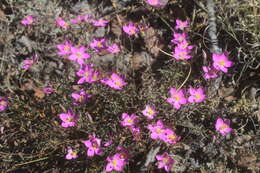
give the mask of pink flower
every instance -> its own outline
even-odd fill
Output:
[[[204,93],[203,89],[204,88],[200,87],[197,89],[193,88],[189,88],[189,92],[191,96],[188,98],[188,101],[191,103],[198,103],[203,102],[206,96]]]
[[[123,169],[125,165],[125,164],[124,160],[120,159],[118,155],[115,155],[107,157],[108,164],[106,166],[106,172],[110,172],[114,170],[117,171],[123,171]]]
[[[157,124],[149,124],[147,128],[150,130],[151,134],[151,136],[150,137],[155,140],[156,139],[163,139],[164,135],[165,129],[163,122],[160,120],[159,120],[155,123]]]
[[[171,144],[176,144],[180,139],[180,137],[176,135],[174,131],[170,129],[165,129],[163,139],[164,142]]]
[[[158,166],[159,169],[164,168],[166,172],[171,172],[172,167],[175,162],[171,156],[166,152],[165,152],[161,155],[156,155],[156,159],[159,161]]]
[[[107,50],[111,53],[115,54],[120,52],[120,50],[119,46],[115,43],[107,47]]]
[[[104,27],[110,22],[107,20],[103,20],[105,19],[101,18],[97,20],[92,20],[92,24],[97,27]]]
[[[135,140],[137,140],[140,136],[141,132],[140,134],[140,128],[135,126],[131,126],[129,127],[131,132],[133,135]]]
[[[154,106],[146,105],[145,109],[142,111],[143,115],[147,117],[149,119],[153,119],[154,117],[157,113]]]
[[[220,132],[222,136],[228,135],[227,134],[232,132],[233,130],[234,129],[230,128],[230,120],[224,120],[220,118],[218,118],[216,122],[215,127],[216,131]]]
[[[36,20],[30,15],[26,16],[21,22],[21,24],[26,25],[30,25]]]
[[[171,88],[169,92],[171,96],[169,97],[171,98],[167,98],[167,102],[173,105],[176,109],[180,109],[180,108],[182,104],[186,104],[187,102],[186,98],[184,97],[184,93],[182,89],[181,88],[178,92],[175,88]]]
[[[71,95],[74,100],[73,104],[76,105],[82,104],[86,102],[90,97],[91,99],[91,95],[90,95],[85,91],[84,90],[80,90],[80,92],[78,93],[72,93]]]
[[[127,83],[123,80],[124,79],[115,73],[111,73],[113,74],[108,78],[101,80],[101,83],[105,84],[117,90],[119,90],[123,89],[123,85],[124,87]]]
[[[68,149],[67,154],[65,158],[68,160],[75,159],[78,157],[77,154],[77,152],[72,150],[71,146],[70,148],[69,146]]]
[[[177,47],[180,49],[186,50],[187,51],[191,51],[189,50],[193,49],[194,46],[190,45],[189,44],[187,41],[188,40],[183,40],[183,41],[178,43]]]
[[[125,127],[129,127],[136,126],[134,125],[138,122],[137,117],[135,114],[128,115],[127,113],[123,113],[121,116],[121,117],[122,118],[121,125]]]
[[[99,74],[98,72],[94,70],[93,65],[94,64],[86,64],[88,65],[83,65],[80,69],[76,74],[80,77],[81,77],[77,83],[79,84],[86,83],[86,82],[89,83],[93,83],[99,80]]]
[[[79,64],[82,65],[86,62],[84,62],[85,60],[90,58],[90,55],[87,53],[85,51],[86,48],[83,46],[82,46],[79,48],[71,47],[71,54],[68,58],[73,61],[75,61]]]
[[[70,23],[76,24],[84,22],[85,18],[84,16],[79,15],[69,21],[72,22]]]
[[[202,67],[205,74],[203,75],[205,79],[210,79],[218,77],[217,70],[213,67],[208,66],[204,66]]]
[[[68,41],[66,41],[66,42],[62,44],[58,44],[57,47],[59,51],[58,54],[62,56],[68,55],[71,54],[71,48],[74,46]]]
[[[117,148],[118,152],[115,155],[111,156],[110,155],[107,159],[108,163],[106,166],[106,172],[110,172],[114,170],[117,171],[123,171],[124,166],[126,165],[129,159],[129,155],[128,151],[124,148],[123,147],[119,147]]]
[[[177,30],[178,29],[183,31],[183,30],[189,26],[189,22],[186,20],[187,21],[182,21],[177,19],[176,22],[175,30],[176,29]]]
[[[174,39],[171,40],[172,43],[178,44],[182,42],[187,40],[187,33],[186,32],[180,33],[175,32],[173,33]]]
[[[7,107],[8,105],[8,98],[6,97],[1,97],[0,95],[0,112],[4,111]]]
[[[233,64],[233,62],[228,60],[228,53],[226,52],[221,54],[213,53],[213,65],[215,69],[220,70],[226,73],[228,72],[228,68],[232,66]]]
[[[44,93],[48,95],[53,93],[54,92],[53,88],[49,87],[45,87],[47,88],[43,88]]]
[[[101,155],[103,154],[103,150],[100,148],[101,144],[101,139],[96,138],[95,134],[89,136],[89,140],[83,141],[83,142],[88,149],[87,154],[90,157],[94,156],[95,154],[97,155]]]
[[[107,45],[106,47],[106,41],[108,41],[104,38],[96,38],[90,43],[90,47],[96,51],[97,53],[101,51],[102,50],[106,49]]]
[[[86,14],[82,16],[83,20],[86,22],[90,22],[92,18],[92,15],[90,14]]]
[[[189,54],[189,53],[190,52],[185,49],[183,49],[178,46],[176,46],[174,52],[174,54],[173,55],[176,60],[184,60],[187,59],[185,60],[192,58]]]
[[[28,58],[22,61],[22,65],[21,68],[26,70],[32,67],[33,65],[37,60],[37,59],[38,58],[34,57],[31,59]]]
[[[114,141],[111,140],[107,141],[104,145],[105,147],[109,146],[113,144],[113,142]]]
[[[130,36],[133,35],[137,34],[139,31],[137,27],[131,22],[127,23],[129,24],[123,26],[123,31]]]
[[[70,108],[67,113],[63,113],[59,114],[60,119],[62,120],[62,125],[61,123],[62,127],[66,128],[71,127],[77,126],[76,125],[77,117],[78,116],[74,114]]]
[[[67,29],[69,25],[66,21],[59,17],[59,18],[56,19],[56,24],[62,28],[65,29]]]
[[[149,5],[154,6],[161,6],[166,5],[166,2],[161,2],[161,0],[146,0]]]

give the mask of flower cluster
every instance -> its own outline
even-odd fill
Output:
[[[187,102],[194,103],[199,103],[204,101],[206,97],[206,96],[202,87],[198,87],[200,88],[189,88],[189,90],[188,90],[190,95],[187,100],[185,97],[185,94],[183,89],[177,90],[175,88],[171,88],[169,92],[170,96],[171,97],[167,98],[167,102],[174,106],[177,110],[180,109],[182,104],[186,104]]]
[[[154,124],[150,124],[148,125],[148,129],[149,129],[151,133],[150,137],[155,140],[158,139],[159,139],[165,142],[165,143],[172,144],[176,144],[180,139],[180,137],[176,135],[176,134],[173,130],[166,127],[165,126],[161,120],[159,120]]]
[[[118,147],[117,149],[117,153],[112,156],[107,157],[108,164],[106,166],[106,171],[109,172],[114,171],[112,170],[118,171],[122,171],[124,167],[128,162],[129,158],[129,153],[126,149],[122,147]]]
[[[189,26],[189,25],[188,21],[182,21],[177,19],[176,21],[176,25],[175,29],[180,31],[178,32],[174,32],[173,35],[174,38],[170,41],[175,44],[175,47],[173,53],[173,57],[177,60],[186,60],[192,58],[191,53],[192,48],[193,50],[193,46],[189,44],[187,37],[187,32],[185,32],[185,28]]]
[[[124,128],[125,127],[129,128],[133,135],[136,140],[139,137],[140,133],[140,129],[141,128],[137,127],[138,120],[136,115],[134,114],[128,115],[130,114],[124,113],[121,116],[121,124]]]
[[[228,72],[228,68],[232,67],[233,63],[233,62],[228,59],[228,53],[226,52],[222,53],[213,53],[212,57],[213,63],[213,65],[211,66],[204,66],[202,67],[204,74],[204,78],[206,79],[210,79],[218,77],[218,72],[222,71],[222,72],[226,73]]]
[[[161,155],[156,155],[156,159],[160,162],[158,162],[158,167],[159,169],[164,168],[165,171],[167,172],[171,172],[172,167],[175,162],[173,158],[166,152],[165,152]]]

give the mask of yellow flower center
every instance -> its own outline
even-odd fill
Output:
[[[129,124],[133,123],[133,120],[132,119],[128,119],[127,121]]]
[[[225,124],[223,124],[220,126],[220,130],[225,130],[226,128],[230,128]]]
[[[100,48],[104,47],[103,46],[101,41],[98,41],[97,43],[97,47]]]
[[[70,46],[66,45],[65,47],[64,45],[64,51],[68,52],[69,50],[70,52]]]
[[[176,101],[180,101],[180,97],[177,95],[174,96]]]
[[[176,140],[177,136],[176,138],[176,135],[172,135],[174,134],[168,136],[168,138],[172,140]]]
[[[169,159],[167,158],[163,158],[163,162],[166,163],[168,163]]]
[[[87,78],[90,76],[89,72],[85,72],[84,76]]]
[[[162,132],[161,128],[156,128],[156,133],[158,134],[162,133]]]
[[[0,105],[6,105],[6,102],[4,101],[0,101]]]
[[[224,66],[225,65],[225,61],[224,60],[220,60],[222,61],[219,61],[219,65]]]
[[[81,53],[79,52],[77,52],[76,55],[78,58],[82,58],[83,57]]]
[[[112,162],[113,166],[116,167],[117,165],[117,160],[114,159]]]
[[[201,97],[201,95],[200,94],[196,94],[195,97],[198,101]]]
[[[147,113],[147,114],[152,115],[154,114],[154,111],[150,108],[148,108]]]
[[[66,120],[66,122],[73,122],[73,118],[72,117],[68,117]]]

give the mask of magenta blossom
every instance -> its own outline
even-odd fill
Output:
[[[90,47],[96,51],[94,52],[98,52],[97,53],[107,48],[106,44],[107,40],[104,38],[96,38],[90,43]]]
[[[34,57],[31,59],[28,58],[22,61],[22,65],[21,68],[26,70],[30,68],[37,62],[37,59],[38,58]]]
[[[57,47],[59,51],[58,54],[61,56],[70,55],[71,53],[71,48],[74,46],[68,41],[66,41],[66,42],[62,44],[58,44]]]
[[[173,56],[176,60],[186,60],[191,58],[193,57],[189,55],[189,51],[187,49],[183,49],[178,46],[176,46],[174,51]]]
[[[66,21],[59,17],[59,18],[56,19],[56,24],[62,28],[65,29],[67,29],[69,25]]]
[[[149,124],[147,128],[150,130],[151,134],[151,136],[150,137],[155,140],[156,139],[163,139],[164,135],[165,129],[163,122],[160,120],[159,120],[155,123],[157,124]]]
[[[85,51],[86,48],[83,46],[82,46],[79,48],[71,47],[71,54],[68,58],[73,61],[76,61],[79,65],[83,65],[85,62],[85,60],[90,58],[90,55],[87,53]]]
[[[54,91],[54,89],[50,87],[47,87],[43,88],[44,93],[48,95],[53,93]]]
[[[218,77],[218,75],[217,70],[213,67],[208,66],[204,66],[202,67],[205,74],[203,75],[205,79],[212,79]]]
[[[112,142],[114,141],[110,140],[108,141],[103,145],[106,147],[110,146],[114,143]]]
[[[205,96],[204,91],[202,87],[200,87],[197,89],[193,88],[189,88],[189,92],[191,96],[188,98],[188,101],[191,103],[199,103],[204,101],[206,97],[206,94]]]
[[[94,156],[95,154],[97,155],[101,155],[103,154],[103,150],[100,148],[101,144],[101,139],[96,138],[95,134],[89,136],[89,140],[83,141],[82,141],[88,149],[87,154],[90,157]]]
[[[137,139],[139,138],[141,133],[140,132],[140,128],[135,126],[130,126],[132,127],[129,127],[131,132],[133,135],[135,140],[139,140]]]
[[[131,22],[127,23],[129,24],[123,26],[123,31],[130,36],[137,34],[139,31],[139,29]]]
[[[167,98],[167,102],[173,105],[177,110],[180,109],[182,104],[186,104],[187,102],[186,98],[184,96],[184,92],[181,88],[178,92],[175,88],[171,88],[169,92],[170,94],[170,98]]]
[[[69,21],[72,23],[73,24],[78,24],[84,22],[85,20],[84,16],[79,15]]]
[[[59,114],[60,119],[62,120],[62,125],[61,123],[62,127],[66,128],[71,127],[72,127],[76,126],[77,122],[76,124],[77,120],[77,114],[76,116],[70,108],[67,113],[63,113]]]
[[[92,20],[92,24],[97,27],[104,27],[110,22],[107,20],[103,20],[105,19],[101,18],[97,20]]]
[[[142,111],[143,115],[147,117],[149,119],[153,119],[154,117],[157,113],[154,106],[146,105],[145,109]]]
[[[193,49],[194,46],[190,45],[189,44],[186,40],[181,41],[183,42],[178,43],[177,47],[179,48],[177,49],[182,49],[187,51],[191,51],[189,50]]]
[[[0,95],[0,112],[4,111],[7,107],[8,105],[8,98],[6,97],[1,97]]]
[[[106,172],[110,172],[114,170],[117,171],[123,171],[124,166],[126,165],[129,159],[129,154],[127,150],[125,148],[121,147],[117,147],[118,152],[114,155],[113,156],[109,156],[107,159],[108,163],[106,166]]]
[[[120,52],[120,46],[119,48],[118,44],[115,43],[107,47],[108,52],[115,54]]]
[[[182,21],[177,19],[176,22],[176,24],[175,29],[178,30],[178,29],[183,31],[183,30],[189,26],[189,21],[185,20],[187,21]]]
[[[36,20],[30,15],[26,16],[21,22],[21,24],[26,25],[30,25]]]
[[[135,126],[138,121],[137,118],[138,117],[134,114],[128,115],[127,113],[123,113],[121,116],[122,119],[121,124],[122,126],[126,127],[130,127]]]
[[[99,76],[100,76],[98,72],[94,70],[93,65],[94,64],[86,64],[88,65],[83,65],[80,69],[76,74],[80,77],[79,81],[77,82],[78,84],[89,83],[93,83],[99,80]]]
[[[161,0],[146,0],[147,3],[152,6],[163,6],[167,4],[165,2],[161,2]]]
[[[180,139],[180,137],[176,135],[176,134],[173,130],[169,129],[165,129],[164,131],[164,135],[162,140],[167,143],[172,144],[176,144]]]
[[[174,32],[173,34],[174,38],[170,41],[173,43],[178,44],[182,42],[187,40],[187,33],[183,32],[184,33],[180,33]]]
[[[108,78],[101,80],[101,83],[105,84],[117,90],[119,90],[123,89],[123,85],[124,87],[127,83],[123,80],[124,79],[115,73],[111,73],[113,74]]]
[[[233,64],[233,62],[228,60],[228,53],[226,52],[221,54],[213,53],[213,65],[215,69],[220,70],[226,73],[228,72],[228,68],[232,66]]]
[[[90,14],[86,14],[82,16],[82,17],[85,23],[86,22],[91,22],[93,16]]]
[[[90,97],[91,99],[91,95],[90,95],[85,91],[84,90],[80,90],[80,92],[78,93],[72,93],[71,95],[74,100],[73,104],[76,105],[82,104],[86,102]]]
[[[171,156],[166,152],[165,152],[161,155],[156,155],[156,159],[159,161],[158,166],[159,169],[164,168],[166,172],[171,172],[172,167],[175,162]]]
[[[77,152],[72,150],[72,148],[70,147],[68,147],[67,153],[68,154],[64,157],[68,160],[76,159],[78,156],[77,157]]]
[[[233,130],[234,129],[230,128],[230,120],[223,120],[222,118],[218,118],[216,122],[215,127],[216,131],[220,132],[222,136],[228,135],[227,134],[232,132]]]

